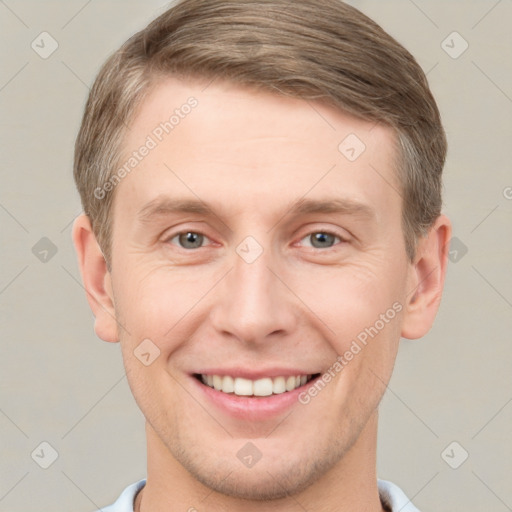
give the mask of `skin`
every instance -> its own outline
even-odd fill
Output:
[[[220,82],[181,81],[169,76],[158,83],[138,109],[124,143],[125,156],[141,145],[154,128],[192,95],[200,102],[116,187],[113,209],[112,269],[110,273],[85,215],[74,223],[73,237],[97,335],[107,342],[120,342],[129,385],[145,417],[148,454],[147,484],[137,498],[136,510],[157,512],[166,510],[247,511],[276,511],[382,511],[376,480],[377,408],[392,372],[400,337],[419,338],[429,331],[437,311],[444,281],[451,228],[449,220],[442,214],[419,244],[414,262],[407,259],[401,223],[402,198],[394,167],[395,152],[394,135],[388,127],[362,121],[318,102],[307,102]],[[283,413],[263,420],[247,421],[227,415],[194,387],[189,374],[200,369],[218,367],[285,367],[324,373],[366,327],[373,325],[396,302],[403,308],[307,405],[295,403]],[[140,209],[157,197],[200,200],[211,207],[210,213],[170,212],[140,220]],[[369,206],[372,212],[291,213],[290,206],[300,198],[321,201],[343,198]],[[341,141],[353,132],[366,144],[366,150],[352,163],[337,149]],[[236,253],[236,248],[249,235],[263,248],[263,253],[250,264]],[[147,367],[133,353],[143,339],[151,339],[161,354]],[[245,467],[235,455],[250,440],[263,455],[252,468]],[[180,247],[178,233],[189,231],[205,235],[203,246],[192,250]],[[314,247],[311,234],[328,232],[337,235],[321,248]]]

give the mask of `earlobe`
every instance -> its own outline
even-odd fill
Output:
[[[407,295],[401,334],[403,338],[414,339],[422,337],[429,331],[434,321],[441,300],[448,260],[449,242],[451,235],[451,223],[445,215],[440,215],[430,229],[427,235],[419,241],[415,261],[410,266],[409,284],[410,288]]]
[[[95,332],[103,341],[114,342],[119,341],[118,332],[111,280],[111,275],[107,268],[106,262],[94,235],[89,217],[83,214],[74,221],[72,236],[77,255],[79,267],[85,289],[88,302],[95,317]]]

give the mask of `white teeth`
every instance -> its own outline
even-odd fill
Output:
[[[248,396],[253,395],[253,382],[250,380],[242,378],[235,378],[234,381],[234,394],[242,396]]]
[[[286,391],[292,391],[296,386],[296,381],[294,376],[291,376],[286,379]]]
[[[273,390],[273,384],[272,379],[268,378],[263,378],[257,380],[253,382],[253,394],[256,396],[268,396],[272,394]]]
[[[278,377],[274,379],[273,378],[272,391],[274,394],[278,394],[282,393],[286,391],[286,387],[285,378],[283,377]]]
[[[230,393],[234,392],[234,381],[232,377],[228,376],[224,376],[222,382],[222,391],[226,393]]]
[[[219,390],[221,390],[223,386],[222,377],[218,375],[214,375],[213,378],[213,385],[214,389]]]
[[[307,375],[291,376],[287,377],[281,376],[273,378],[263,378],[255,380],[251,380],[239,377],[235,378],[230,376],[208,375],[201,375],[201,381],[206,385],[224,393],[233,393],[240,396],[269,396],[273,394],[279,394],[291,391],[307,383],[312,375]]]

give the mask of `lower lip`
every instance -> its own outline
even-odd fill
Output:
[[[300,403],[298,399],[300,394],[309,388],[319,377],[311,380],[304,385],[293,390],[278,394],[273,394],[266,397],[251,397],[225,393],[214,389],[202,383],[195,377],[191,376],[194,385],[205,395],[207,399],[224,412],[238,419],[249,421],[261,421],[272,418],[286,411],[294,405]]]

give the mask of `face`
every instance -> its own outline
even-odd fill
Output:
[[[249,499],[274,498],[302,489],[343,462],[373,417],[392,370],[402,325],[402,306],[407,296],[409,268],[401,225],[401,201],[394,166],[394,136],[389,128],[362,121],[321,104],[246,89],[232,84],[183,82],[170,77],[156,86],[139,109],[124,145],[125,162],[144,144],[150,148],[116,187],[114,204],[111,282],[123,356],[131,389],[148,422],[148,431],[167,453],[167,460],[181,464],[199,481],[220,492]],[[164,123],[179,108],[171,128]]]

